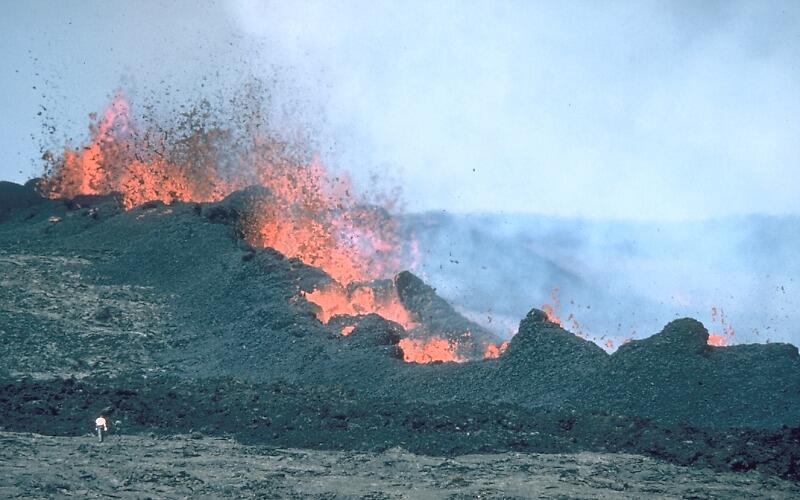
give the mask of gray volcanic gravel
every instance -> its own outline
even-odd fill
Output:
[[[135,436],[113,436],[100,445],[90,436],[60,437],[0,432],[0,497],[9,498],[77,497],[82,498],[202,497],[209,498],[372,498],[380,499],[497,498],[591,498],[606,499],[629,498],[786,498],[800,495],[798,484],[757,474],[718,473],[704,468],[685,468],[636,455],[600,453],[552,454],[528,454],[514,453],[465,455],[452,458],[417,455],[396,447],[379,453],[343,451],[323,451],[240,445],[232,439],[179,435],[161,437]]]

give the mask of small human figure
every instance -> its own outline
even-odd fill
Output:
[[[103,442],[104,436],[108,429],[106,420],[103,416],[99,416],[95,421],[96,426],[96,430],[99,442]]]

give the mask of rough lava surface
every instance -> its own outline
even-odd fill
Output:
[[[796,481],[800,478],[800,363],[796,347],[786,344],[709,347],[705,327],[693,319],[678,319],[650,337],[623,345],[613,355],[559,327],[535,308],[524,318],[504,353],[496,359],[421,365],[403,361],[400,340],[415,333],[375,315],[339,318],[354,329],[343,337],[340,323],[322,324],[303,294],[331,281],[324,272],[270,249],[255,249],[242,240],[241,221],[256,193],[251,189],[237,192],[220,202],[207,204],[150,202],[125,211],[114,196],[53,200],[39,198],[32,187],[0,182],[0,381],[0,431],[82,437],[95,414],[108,414],[119,434],[167,436],[197,432],[204,436],[231,436],[245,445],[381,453],[398,446],[411,453],[439,456],[512,452],[553,453],[637,453],[682,466],[692,465],[719,471],[752,471]],[[420,279],[404,271],[392,281],[404,305],[423,323],[454,335],[467,329],[478,342],[495,338],[461,316]]]

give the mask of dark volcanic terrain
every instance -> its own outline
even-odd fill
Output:
[[[520,323],[519,331],[499,359],[423,365],[403,362],[398,340],[406,334],[398,325],[373,316],[352,319],[356,328],[348,337],[315,319],[316,307],[301,295],[330,280],[325,273],[270,249],[253,249],[240,238],[240,219],[248,209],[249,191],[237,192],[218,204],[149,203],[125,212],[112,196],[60,201],[40,199],[29,187],[0,182],[0,424],[0,431],[83,437],[97,414],[108,414],[116,434],[164,436],[196,433],[201,436],[230,436],[247,445],[374,453],[400,447],[412,453],[439,456],[509,452],[558,453],[588,452],[641,454],[681,465],[695,465],[719,471],[755,471],[796,481],[800,479],[800,363],[796,347],[786,344],[709,347],[705,327],[693,319],[677,319],[651,337],[624,345],[613,355],[547,321],[545,314],[533,309]],[[421,320],[441,330],[469,327],[478,335],[491,336],[463,318],[415,276],[403,272],[393,280],[403,303]]]

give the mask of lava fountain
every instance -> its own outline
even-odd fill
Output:
[[[269,192],[258,200],[242,224],[244,236],[255,247],[269,247],[325,271],[333,280],[330,284],[304,294],[306,300],[319,306],[318,320],[326,324],[335,315],[357,316],[374,313],[399,324],[408,331],[420,326],[393,292],[379,294],[366,284],[394,275],[410,263],[403,248],[415,249],[414,241],[407,244],[400,241],[395,218],[391,214],[396,200],[386,196],[382,207],[358,198],[347,175],[334,176],[308,149],[267,132],[256,122],[264,116],[258,99],[245,100],[247,109],[228,120],[214,121],[207,107],[202,105],[181,114],[182,119],[173,125],[166,125],[154,119],[136,120],[124,94],[118,91],[103,114],[90,116],[90,142],[85,145],[65,148],[61,155],[44,155],[50,162],[40,185],[44,195],[53,198],[73,198],[77,196],[118,194],[126,210],[156,199],[167,204],[175,202],[213,202],[250,185],[261,185]],[[457,354],[458,344],[426,331],[426,338],[402,339],[405,361],[420,363],[439,361],[461,362],[468,360]],[[487,345],[485,358],[497,358],[505,348],[501,345]]]

